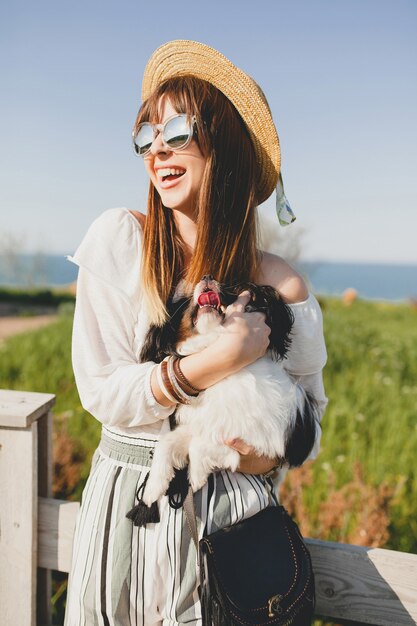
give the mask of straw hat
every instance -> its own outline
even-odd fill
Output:
[[[258,168],[257,180],[258,202],[263,202],[271,195],[278,183],[281,160],[279,139],[265,95],[255,81],[231,62],[221,53],[207,45],[188,40],[174,40],[163,45],[154,52],[146,66],[142,86],[142,99],[146,100],[158,86],[162,82],[171,77],[187,75],[192,75],[207,81],[220,90],[233,104],[241,116],[247,127],[254,146]]]

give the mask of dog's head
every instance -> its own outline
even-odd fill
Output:
[[[177,345],[185,341],[192,335],[197,333],[204,335],[215,329],[223,321],[225,307],[221,305],[220,284],[207,274],[195,286],[191,297],[177,296],[170,299],[167,304],[168,316],[167,322],[162,326],[151,325],[145,339],[140,355],[140,362],[152,361],[160,362],[168,355],[180,356],[177,351]]]
[[[221,285],[210,275],[205,275],[194,288],[192,297],[189,306],[185,312],[180,328],[181,337],[178,339],[183,340],[187,338],[193,333],[206,334],[212,331],[223,322],[225,307],[223,301]]]
[[[177,354],[176,346],[187,339],[194,333],[207,334],[223,323],[225,310],[227,306],[233,303],[242,291],[249,290],[252,298],[246,307],[246,311],[263,311],[266,316],[266,322],[271,328],[269,349],[274,360],[280,360],[284,358],[291,344],[290,334],[294,319],[293,314],[289,306],[285,304],[277,291],[272,287],[248,282],[236,284],[229,286],[222,285],[210,275],[206,275],[195,286],[191,298],[184,297],[171,300],[167,304],[169,319],[163,327],[151,326],[145,340],[140,357],[141,362],[152,360],[157,362],[162,361],[167,354]]]

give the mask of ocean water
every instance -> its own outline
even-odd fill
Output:
[[[403,265],[332,262],[324,261],[322,262],[302,262],[294,264],[298,271],[302,273],[308,281],[313,292],[319,295],[340,295],[348,288],[356,289],[360,297],[367,299],[375,299],[399,301],[417,297],[417,265]],[[12,261],[0,256],[0,285],[12,285],[24,287],[31,286],[64,286],[76,280],[77,274],[77,267],[72,263],[66,260],[65,255],[22,255]]]
[[[356,289],[360,297],[368,299],[397,300],[406,300],[412,298],[417,298],[417,265],[401,265],[358,263],[326,262],[299,263],[297,269],[306,276],[310,283],[313,292],[324,295],[341,295],[347,287]]]

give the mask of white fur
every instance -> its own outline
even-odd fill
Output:
[[[268,354],[237,372],[223,379],[199,394],[190,405],[179,405],[176,414],[177,426],[175,430],[162,437],[156,448],[143,499],[148,506],[165,493],[174,474],[173,467],[182,468],[189,462],[189,481],[194,492],[205,484],[210,473],[220,469],[236,470],[240,460],[240,454],[223,443],[226,439],[240,438],[255,448],[256,453],[273,458],[284,455],[286,438],[296,419],[297,408],[303,410],[305,398],[303,390],[291,380],[281,364],[273,361]],[[179,347],[179,352],[184,355],[197,352],[213,342],[223,330],[220,325],[206,335],[193,335]]]

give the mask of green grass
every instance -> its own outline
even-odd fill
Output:
[[[364,482],[375,487],[385,482],[394,492],[390,514],[390,539],[387,547],[408,551],[417,551],[417,477],[415,461],[417,450],[417,310],[411,306],[357,301],[351,306],[346,306],[339,300],[328,299],[322,303],[328,359],[324,374],[325,387],[329,402],[323,423],[322,451],[313,467],[314,481],[305,493],[309,510],[314,513],[325,496],[328,485],[326,478],[330,471],[335,478],[338,487],[354,479],[353,468],[358,461],[362,466]]]
[[[32,306],[36,305],[51,306],[57,306],[62,303],[69,302],[73,303],[75,299],[74,295],[63,289],[56,288],[54,289],[50,289],[34,288],[29,290],[16,287],[0,287],[0,301],[3,303],[9,303]]]
[[[323,423],[322,452],[314,463],[312,485],[303,487],[303,499],[314,530],[321,503],[327,499],[331,481],[333,490],[353,480],[355,463],[360,462],[365,483],[376,488],[385,482],[394,493],[390,503],[390,537],[386,547],[417,552],[417,474],[416,470],[417,440],[417,310],[410,305],[399,305],[359,301],[347,307],[338,299],[321,300],[323,311],[328,357],[324,378],[329,404]],[[84,411],[80,405],[71,368],[71,310],[64,309],[57,323],[37,331],[10,338],[0,346],[0,384],[2,388],[55,393],[58,398],[54,409],[56,430],[65,430],[77,442],[85,456],[80,483],[70,496],[78,498],[87,475],[92,452],[99,438],[100,424]]]
[[[73,306],[65,304],[60,307],[60,316],[56,322],[38,330],[28,332],[11,337],[0,345],[0,387],[4,389],[13,389],[56,394],[56,402],[53,408],[55,431],[63,430],[72,438],[78,442],[85,460],[82,470],[80,483],[75,491],[67,495],[79,500],[88,473],[91,456],[100,437],[100,424],[82,408],[76,387],[71,364],[71,341]]]

